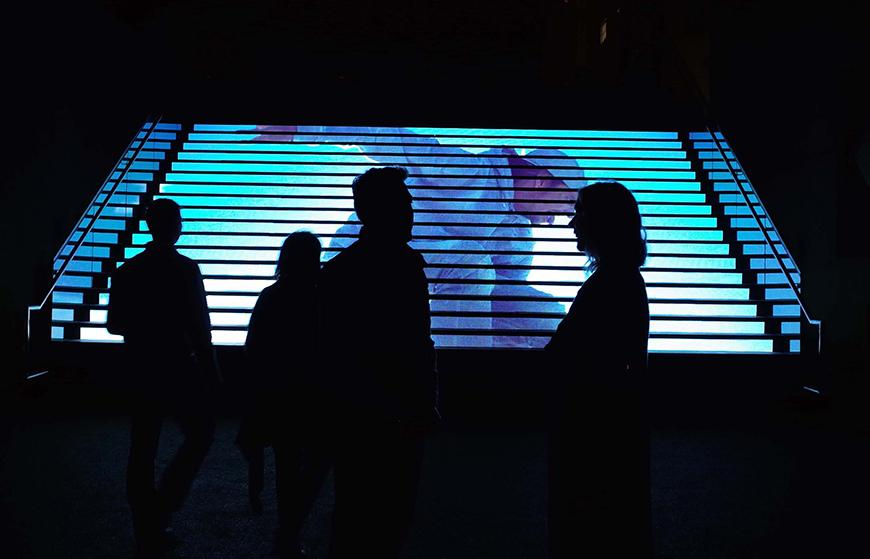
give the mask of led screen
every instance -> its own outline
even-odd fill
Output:
[[[82,245],[55,293],[54,338],[84,340],[112,340],[105,330],[105,294],[112,268],[141,251],[150,238],[138,208],[150,198],[171,198],[180,204],[185,225],[177,249],[197,261],[204,275],[216,343],[243,344],[250,312],[260,290],[271,282],[278,248],[287,234],[300,230],[313,231],[322,241],[326,261],[353,242],[361,226],[353,210],[350,184],[355,176],[374,166],[399,165],[408,169],[415,216],[412,244],[427,260],[433,338],[439,348],[542,348],[586,277],[586,257],[578,252],[568,220],[578,189],[598,180],[618,180],[634,192],[643,216],[650,256],[642,272],[647,283],[652,318],[650,347],[654,351],[763,352],[784,351],[798,350],[794,300],[742,196],[709,135],[661,131],[568,131],[546,130],[233,125],[196,124],[188,127],[169,125],[150,131],[127,165],[104,190],[113,197],[99,215],[90,240]],[[100,293],[85,315],[73,313],[89,290]]]

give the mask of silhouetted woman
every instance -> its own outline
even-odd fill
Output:
[[[289,235],[282,246],[276,268],[276,282],[262,291],[252,313],[245,345],[251,366],[249,407],[244,416],[236,442],[249,461],[249,489],[253,504],[257,509],[259,492],[262,488],[263,448],[271,444],[275,453],[279,525],[277,549],[284,557],[296,557],[300,553],[299,533],[328,471],[329,465],[321,432],[322,392],[318,387],[316,361],[318,322],[318,282],[321,246],[317,237],[305,231]]]
[[[645,284],[639,270],[647,254],[638,206],[632,194],[621,183],[594,183],[579,191],[571,224],[577,237],[579,250],[587,252],[592,273],[579,290],[573,304],[546,348],[551,364],[548,493],[548,531],[550,559],[585,557],[650,557],[651,549],[649,506],[649,439],[645,408],[645,393],[649,310]]]

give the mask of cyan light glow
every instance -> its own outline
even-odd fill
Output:
[[[180,204],[185,222],[177,250],[197,262],[203,274],[216,344],[242,344],[258,293],[273,281],[274,263],[285,235],[302,229],[320,236],[324,262],[353,242],[359,231],[350,186],[352,178],[373,166],[400,165],[407,168],[415,213],[412,245],[424,256],[431,300],[433,337],[439,347],[542,348],[588,276],[587,262],[567,224],[576,190],[596,180],[620,180],[634,193],[644,218],[649,257],[642,271],[650,298],[652,351],[774,352],[774,336],[788,336],[791,350],[799,333],[799,311],[786,281],[709,133],[701,132],[439,128],[306,127],[163,123],[136,141],[95,203],[109,202],[97,216],[97,206],[87,209],[70,242],[75,243],[95,215],[95,229],[76,252],[51,299],[55,311],[52,338],[104,342],[118,341],[105,330],[108,276],[119,264],[141,252],[150,239],[140,208],[154,197],[171,198]],[[516,209],[513,171],[518,163],[544,170],[543,187],[522,192],[533,206]],[[740,184],[760,214],[759,199],[745,180]],[[55,270],[73,255],[71,243],[60,253]],[[787,258],[794,280],[801,280],[793,262]],[[741,168],[729,150],[732,169]],[[74,309],[97,301],[78,314]]]

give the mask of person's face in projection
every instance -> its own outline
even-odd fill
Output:
[[[565,183],[553,177],[550,173],[544,170],[540,170],[533,176],[518,178],[514,179],[514,210],[528,218],[533,225],[551,225],[554,221],[555,215],[560,214],[570,213],[576,197],[576,192],[568,187]]]

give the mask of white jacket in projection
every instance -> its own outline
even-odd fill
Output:
[[[513,180],[507,159],[519,157],[544,167],[556,157],[564,158],[564,153],[550,149],[540,149],[521,155],[511,148],[498,148],[475,152],[439,143],[437,136],[418,134],[412,130],[396,128],[329,127],[299,126],[292,137],[295,143],[332,143],[356,148],[376,165],[395,165],[407,168],[415,215],[412,246],[425,256],[430,287],[433,328],[455,330],[451,333],[437,333],[434,337],[438,347],[542,347],[565,307],[551,295],[527,285],[492,283],[496,280],[526,281],[534,244],[530,220],[513,208]],[[351,244],[360,229],[354,212],[337,231],[328,248],[342,248]],[[560,165],[575,165],[568,175],[575,180],[583,176],[574,159],[560,159]],[[534,318],[510,315],[528,312],[553,313],[553,318]],[[491,212],[472,214],[443,213],[451,209]],[[259,129],[280,134],[280,126]],[[486,316],[460,316],[468,312],[482,313]],[[539,331],[543,336],[532,337],[528,331]],[[524,251],[520,254],[499,254],[508,251]],[[458,295],[474,299],[450,299]],[[522,300],[533,296],[540,300]]]

